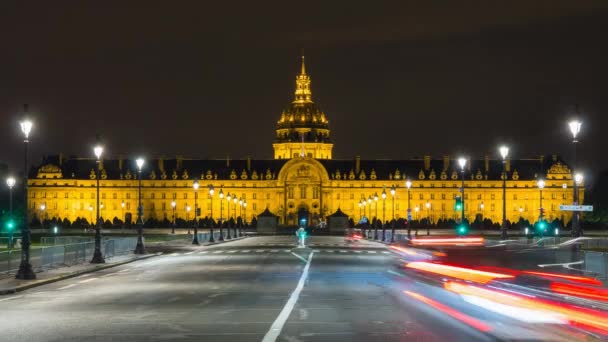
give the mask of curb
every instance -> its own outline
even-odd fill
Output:
[[[136,261],[142,260],[161,255],[163,253],[157,253],[153,254],[147,255],[125,261],[99,266],[89,269],[75,272],[42,280],[12,288],[0,289],[0,295],[12,294],[30,289],[36,287],[44,285],[79,276],[84,274],[96,272],[102,270],[107,269],[126,264]]]

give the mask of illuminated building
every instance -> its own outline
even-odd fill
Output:
[[[147,161],[142,175],[144,219],[171,220],[173,212],[172,201],[176,201],[176,216],[183,219],[189,216],[186,208],[194,205],[193,181],[198,180],[201,190],[213,185],[217,194],[212,198],[204,191],[199,192],[198,201],[202,217],[235,218],[243,212],[238,202],[220,205],[219,191],[247,202],[247,222],[267,208],[278,216],[283,224],[294,225],[299,217],[306,216],[310,225],[340,209],[356,222],[362,213],[387,220],[394,218],[406,218],[407,200],[406,179],[411,181],[410,208],[424,208],[418,215],[419,219],[429,218],[432,222],[459,218],[460,213],[454,210],[454,202],[461,186],[460,171],[453,157],[445,156],[435,159],[430,156],[405,160],[365,160],[358,157],[343,160],[333,159],[328,117],[313,100],[309,78],[302,58],[301,72],[296,78],[295,98],[283,111],[277,124],[273,160],[247,159],[238,160],[224,159],[157,158]],[[571,204],[573,180],[569,167],[556,156],[506,161],[507,187],[507,219],[514,223],[522,217],[531,222],[538,220],[540,201],[537,181],[542,178],[546,181],[542,193],[545,220],[562,219],[568,223],[572,213],[559,211],[559,204]],[[59,155],[48,157],[29,177],[30,215],[35,215],[37,207],[45,203],[47,216],[71,220],[90,217],[90,207],[95,205],[96,161],[92,158],[68,158]],[[500,222],[502,217],[502,160],[486,156],[467,161],[465,173],[465,216],[471,222],[479,218]],[[118,158],[101,160],[101,216],[106,220],[119,219],[133,222],[137,214],[137,169],[134,159]],[[388,191],[394,186],[395,194],[370,203],[362,210],[359,206],[360,201]]]

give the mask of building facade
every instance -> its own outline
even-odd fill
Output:
[[[532,222],[538,220],[541,204],[541,191],[538,187],[538,180],[545,180],[542,199],[545,220],[562,219],[566,222],[571,219],[571,212],[559,211],[559,205],[573,203],[573,177],[569,166],[556,155],[504,161],[488,156],[468,160],[463,173],[451,156],[435,158],[428,156],[405,160],[365,160],[358,157],[340,160],[332,158],[332,145],[328,117],[312,99],[311,82],[302,57],[301,72],[297,75],[294,101],[283,110],[277,123],[273,160],[248,159],[236,160],[193,159],[180,157],[148,159],[141,173],[143,211],[144,219],[194,219],[195,205],[200,209],[200,218],[211,217],[216,220],[241,217],[248,221],[267,209],[279,216],[281,224],[295,225],[299,217],[306,217],[311,225],[340,209],[356,222],[363,216],[387,221],[406,217],[409,206],[414,220],[427,219],[432,222],[460,218],[460,212],[454,209],[455,198],[460,195],[461,181],[464,174],[464,198],[465,216],[471,222],[478,218],[500,222],[502,218],[503,194],[503,174],[506,174],[506,212],[508,220],[514,222],[522,218]],[[67,158],[58,155],[47,157],[30,173],[28,194],[30,217],[69,219],[83,218],[91,222],[95,216],[96,205],[97,161],[91,158]],[[133,159],[119,157],[100,160],[100,216],[105,220],[135,221],[137,215],[139,174]],[[195,180],[200,185],[197,191],[193,186]],[[411,188],[406,188],[406,180],[411,182]]]

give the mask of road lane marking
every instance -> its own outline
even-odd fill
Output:
[[[288,252],[287,253],[291,252],[291,250],[284,250],[284,252]]]
[[[259,253],[265,252],[265,250],[261,249],[257,249],[256,252]]]
[[[376,251],[366,251],[370,254],[376,254]]]
[[[7,298],[0,299],[0,302],[16,299],[23,297],[23,295],[18,295],[20,296],[15,296]]]
[[[90,278],[88,279],[87,279],[79,281],[80,284],[86,283],[97,279],[99,278]]]
[[[316,249],[312,251],[318,253],[321,251],[317,249]]]
[[[240,252],[244,253],[248,253],[251,251],[249,250],[243,250]]]
[[[325,250],[325,252],[332,253],[335,251],[333,250]]]
[[[277,318],[273,323],[269,330],[263,338],[262,342],[275,342],[280,334],[296,303],[302,290],[308,276],[310,266],[311,262],[314,252],[311,252],[308,259],[296,288],[292,293],[289,299]]]
[[[269,251],[273,253],[275,253],[280,251],[276,249],[272,249],[272,250]]]
[[[340,250],[340,253],[347,253],[347,251],[345,250]]]
[[[117,272],[117,273],[121,273],[128,272],[131,270],[129,269],[124,269],[122,270]]]
[[[301,260],[306,263],[309,261],[307,260],[301,256],[297,254],[292,252],[291,254],[295,256]]]
[[[209,252],[207,251],[202,251],[197,254],[206,254]]]
[[[381,252],[384,254],[389,254],[389,252],[385,251]]]
[[[222,250],[218,250],[220,251],[215,251],[211,253],[213,254],[219,254],[225,252]]]
[[[231,254],[234,253],[235,253],[239,250],[230,250],[226,252]]]
[[[387,272],[397,276],[404,277],[406,276],[402,274],[392,270],[388,270]]]
[[[194,251],[185,253],[186,255],[190,255],[196,252]]]
[[[356,253],[360,253],[363,251],[358,250],[353,251]]]
[[[170,254],[170,256],[176,256],[180,254],[178,253],[174,253]]]
[[[77,284],[69,284],[69,285],[59,288],[58,289],[58,290],[62,290],[70,288],[79,285]]]
[[[106,274],[102,276],[101,277],[103,278],[115,275],[116,275],[120,272],[115,272],[107,274]]]

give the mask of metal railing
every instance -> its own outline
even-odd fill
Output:
[[[41,245],[53,245],[51,246],[60,245],[74,244],[93,241],[94,236],[53,236],[51,237],[41,237],[40,240]]]
[[[89,262],[92,258],[95,246],[94,241],[85,242],[51,246],[30,249],[30,261],[34,270],[38,272],[44,270],[56,267],[68,266],[85,263]],[[101,242],[102,253],[106,259],[110,259],[116,256],[133,253],[138,239],[132,236],[127,238],[122,238],[103,240]],[[8,275],[15,274],[19,267],[21,259],[21,250],[16,249],[0,252],[0,275]]]

